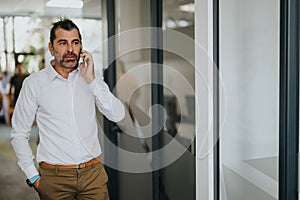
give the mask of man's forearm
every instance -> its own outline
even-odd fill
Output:
[[[96,104],[98,108],[108,119],[112,121],[117,122],[121,121],[125,116],[125,109],[123,103],[111,93],[106,83],[101,78],[96,79],[90,84],[90,88],[94,94],[96,98]]]
[[[35,166],[34,161],[34,157],[31,149],[27,139],[23,137],[23,138],[19,136],[15,136],[13,132],[11,139],[11,143],[18,159],[18,164],[21,169],[25,174],[27,178],[30,178],[38,174],[38,172]]]

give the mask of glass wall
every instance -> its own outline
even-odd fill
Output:
[[[162,22],[163,26],[161,31],[163,35],[163,72],[164,108],[159,105],[152,105],[153,95],[151,86],[153,73],[152,68],[157,63],[151,63],[152,54],[153,42],[153,35],[157,30],[151,26],[151,21],[155,16],[151,16],[151,1],[129,0],[131,1],[117,0],[116,5],[116,52],[116,65],[118,81],[116,87],[118,97],[126,103],[127,111],[126,123],[118,124],[122,131],[118,136],[118,148],[119,192],[119,199],[153,199],[153,190],[154,174],[159,169],[159,177],[156,184],[159,185],[160,198],[167,199],[195,199],[195,173],[194,144],[195,129],[194,84],[194,18],[193,1],[177,1],[171,0],[163,1],[163,13]],[[163,109],[163,123],[162,127],[153,127],[152,123],[156,119],[152,119],[153,109]],[[160,150],[152,152],[152,146],[153,138],[156,133],[162,133]],[[154,165],[154,155],[160,157],[159,167]]]
[[[173,200],[185,199],[190,200],[195,199],[195,148],[194,144],[195,134],[195,94],[194,90],[195,86],[195,51],[194,34],[195,30],[194,17],[194,0],[181,1],[171,0],[165,0],[163,4],[163,60],[164,109],[167,114],[164,128],[165,132],[163,139],[163,143],[165,150],[163,156],[169,164],[162,171],[162,183],[164,187],[164,195]],[[172,154],[168,153],[170,150]]]
[[[152,169],[151,150],[152,148],[151,121],[151,34],[150,1],[146,0],[115,0],[116,35],[107,39],[116,41],[116,69],[117,77],[116,90],[117,96],[126,104],[126,119],[122,124],[118,124],[122,131],[118,136],[118,162],[117,166],[110,166],[118,170],[118,187],[119,193],[118,195],[120,200],[135,199],[139,199],[152,200]],[[108,67],[111,63],[107,63],[104,67]]]
[[[278,140],[279,136],[279,60],[279,0],[247,0],[243,1],[237,0],[220,0],[220,74],[224,84],[226,99],[221,97],[220,101],[227,104],[222,104],[224,110],[226,110],[224,123],[220,125],[220,168],[221,200],[238,200],[242,199],[249,200],[258,199],[271,200],[278,199],[278,160],[279,144]]]

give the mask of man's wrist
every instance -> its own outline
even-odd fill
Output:
[[[27,183],[31,188],[35,182],[40,178],[40,177],[39,173],[38,175],[36,175],[32,177],[31,178],[26,180]]]
[[[87,77],[86,81],[89,85],[91,83],[95,80],[95,76],[93,76],[88,78]]]

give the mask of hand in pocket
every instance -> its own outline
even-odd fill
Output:
[[[34,183],[33,186],[36,191],[38,191],[38,189],[41,178],[37,179]]]

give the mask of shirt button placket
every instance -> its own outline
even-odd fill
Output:
[[[77,120],[73,118],[75,117],[73,113],[75,113],[74,110],[74,106],[73,104],[71,108],[72,110],[71,109],[72,116],[69,118],[73,121],[71,122],[73,125],[74,131],[76,134],[74,136],[74,141],[76,160],[80,161],[80,136],[76,127],[77,127],[76,121]],[[70,77],[70,79],[68,81],[68,85],[70,88],[71,89],[70,94],[71,92],[72,98],[75,98],[74,97],[74,93],[72,80],[74,80],[74,77]],[[72,101],[73,103],[74,99]]]

